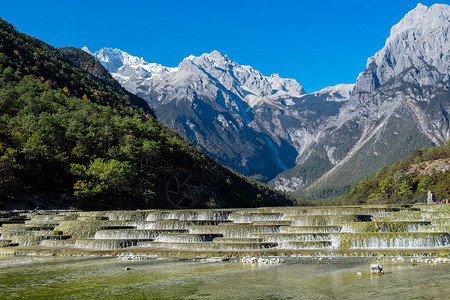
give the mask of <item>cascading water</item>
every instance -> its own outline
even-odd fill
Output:
[[[191,243],[208,242],[212,241],[215,237],[218,237],[222,235],[206,234],[162,234],[155,238],[155,242],[174,243]]]
[[[127,247],[137,246],[141,242],[146,240],[132,239],[79,239],[75,241],[74,247],[78,248],[87,249],[93,249],[100,250],[105,249],[107,250],[116,249],[129,248]]]
[[[185,229],[189,226],[200,225],[216,225],[220,223],[220,221],[200,220],[183,220],[169,219],[166,219],[162,220],[158,220],[146,222],[138,225],[137,228],[140,229],[158,229],[162,230],[171,229]]]
[[[250,212],[236,212],[238,213],[233,213],[229,215],[229,220],[233,221],[233,223],[252,223],[256,221],[264,221],[268,222],[279,221],[284,217],[284,214],[280,213],[270,213]]]
[[[255,233],[274,233],[279,232],[279,226],[275,225],[257,225],[241,224],[221,224],[220,226],[224,237],[249,237]]]
[[[393,221],[389,222],[385,221],[379,222],[361,222],[343,223],[341,232],[344,233],[372,232],[418,232],[420,228],[426,227],[431,225],[431,221]]]
[[[333,226],[334,225],[330,226],[286,226],[280,227],[280,233],[336,233],[341,232],[342,228],[342,226],[337,225]]]
[[[110,229],[108,230],[100,230],[95,233],[94,239],[153,239],[157,237],[162,234],[169,233],[182,233],[187,231],[185,230],[176,230],[178,229],[173,230],[145,229]]]
[[[351,222],[366,221],[370,220],[370,215],[358,215],[346,214],[344,215],[311,215],[297,216],[293,216],[289,218],[293,222],[292,225],[295,226],[324,226],[339,225],[345,222]]]
[[[145,221],[168,220],[199,220],[220,221],[224,221],[228,220],[228,217],[231,211],[212,210],[205,211],[185,210],[181,210],[179,211],[158,211],[150,212],[147,217]]]
[[[257,237],[261,239],[266,242],[272,242],[295,241],[304,242],[307,241],[331,241],[332,237],[332,234],[326,233],[312,233],[314,234],[308,233],[267,233],[265,234],[251,234],[251,237]]]
[[[397,248],[406,248],[411,249],[444,247],[450,245],[450,233],[443,234],[439,233],[354,233],[352,234],[342,234],[340,242],[340,247],[354,249],[374,249]]]
[[[361,251],[369,249],[435,249],[446,249],[450,251],[450,205],[439,205],[437,206],[378,206],[332,207],[277,207],[252,209],[206,210],[153,210],[131,211],[22,213],[9,217],[0,218],[0,249],[18,249],[22,250],[36,246],[44,247],[48,251],[59,248],[88,251],[136,251],[141,254],[150,251],[158,251],[163,254],[169,251],[199,253],[203,252],[224,255],[229,251],[232,255],[254,253],[275,255],[313,253],[332,254],[339,251]]]
[[[279,247],[281,249],[292,249],[296,250],[309,249],[317,249],[328,248],[332,246],[331,241],[284,241],[280,242]]]

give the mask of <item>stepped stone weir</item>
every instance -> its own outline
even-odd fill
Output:
[[[341,231],[342,230],[342,226],[335,226],[289,226],[281,227],[280,229],[280,233],[337,233]]]
[[[313,207],[278,207],[247,209],[181,210],[104,211],[98,212],[74,212],[62,211],[30,213],[12,213],[7,217],[0,218],[0,254],[120,255],[125,254],[192,257],[229,255],[234,256],[257,255],[277,256],[344,255],[450,255],[450,205],[383,206]]]
[[[416,232],[424,227],[429,227],[432,223],[429,221],[389,221],[391,222],[383,221],[379,222],[375,221],[376,222],[363,222],[343,223],[342,226],[341,232],[345,233],[360,232]]]

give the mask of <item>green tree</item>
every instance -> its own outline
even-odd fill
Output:
[[[21,182],[17,175],[19,170],[20,172],[21,166],[17,164],[17,158],[18,150],[11,148],[6,148],[6,150],[1,142],[0,145],[0,196],[4,196],[6,195],[20,186]]]
[[[388,196],[392,194],[392,187],[391,178],[387,177],[386,177],[380,181],[379,186],[380,191],[384,193],[384,194]]]
[[[433,178],[429,176],[425,176],[421,178],[418,184],[417,189],[418,191],[426,193],[435,183]]]
[[[75,189],[78,194],[82,194],[92,196],[98,195],[100,193],[106,193],[112,195],[122,195],[131,192],[137,175],[135,169],[126,161],[122,162],[114,159],[107,161],[101,158],[98,158],[91,162],[88,168],[78,165],[72,165],[72,173],[75,175],[84,175],[88,179],[77,182]]]
[[[402,185],[401,185],[399,190],[398,193],[400,195],[404,195],[405,193],[407,194],[411,193],[412,189],[410,185],[407,181],[403,181]]]

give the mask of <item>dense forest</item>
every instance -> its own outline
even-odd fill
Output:
[[[198,148],[182,139],[179,135],[168,129],[155,119],[153,113],[144,100],[125,91],[92,56],[76,48],[57,49],[37,39],[16,31],[12,25],[0,19],[0,209],[11,207],[17,202],[31,197],[45,203],[46,198],[64,197],[65,203],[83,209],[101,209],[173,207],[173,203],[168,202],[167,197],[171,182],[175,190],[181,194],[182,200],[174,200],[182,207],[186,198],[195,198],[197,207],[287,205],[291,203],[287,196],[241,176],[218,164],[200,152]],[[185,190],[188,183],[199,194],[192,196],[193,190]]]
[[[420,150],[416,150],[404,160],[400,160],[394,163],[390,168],[386,167],[381,168],[374,177],[368,177],[360,182],[344,197],[339,202],[342,204],[372,204],[395,203],[409,203],[426,202],[428,190],[432,191],[438,201],[450,198],[450,139],[444,146],[434,147],[425,147]]]

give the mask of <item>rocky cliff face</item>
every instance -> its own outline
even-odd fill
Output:
[[[449,64],[450,58],[449,21],[450,13],[448,5],[439,4],[429,7],[419,4],[416,8],[407,14],[399,23],[392,27],[390,35],[384,47],[372,57],[368,61],[368,65],[374,63],[376,66],[376,79],[382,84],[386,83],[389,79],[396,76],[405,70],[412,67],[420,69],[429,66],[435,67],[442,74],[448,74],[450,70]],[[434,83],[431,81],[425,81],[429,78],[421,77],[418,83],[422,85],[429,85]]]
[[[448,114],[450,110],[449,75],[450,44],[449,37],[450,10],[448,5],[433,5],[430,9],[420,4],[408,14],[398,24],[393,27],[384,47],[372,57],[368,59],[366,70],[360,74],[349,99],[340,110],[338,116],[327,124],[317,142],[310,146],[296,167],[279,175],[273,182],[279,189],[290,191],[305,189],[318,197],[333,195],[350,186],[354,180],[373,174],[380,166],[392,164],[395,160],[403,158],[417,148],[433,145],[441,145],[450,138]],[[315,172],[308,170],[311,165],[324,166]]]

